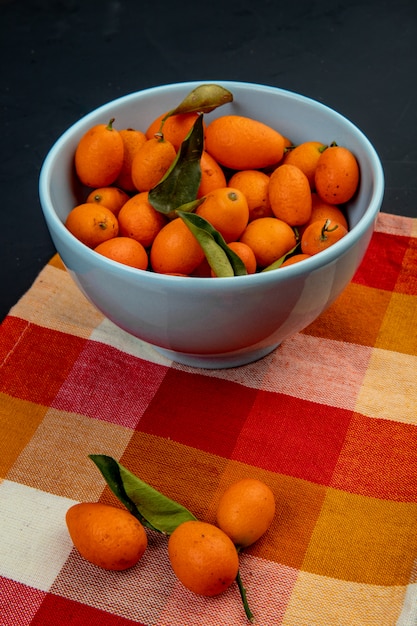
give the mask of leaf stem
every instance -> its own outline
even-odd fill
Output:
[[[242,600],[245,612],[247,618],[250,623],[255,623],[255,618],[249,606],[247,598],[246,590],[244,586],[241,577],[239,569],[236,578],[236,580]]]

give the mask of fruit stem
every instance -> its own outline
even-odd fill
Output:
[[[253,614],[250,609],[247,599],[246,589],[243,585],[239,569],[236,578],[236,580],[242,600],[245,612],[247,618],[250,623],[255,623],[255,619]]]
[[[326,233],[332,232],[336,230],[338,227],[338,225],[336,224],[331,228],[329,228],[331,221],[330,219],[327,219],[324,224],[321,233],[321,238],[322,240],[326,240]]]
[[[113,129],[113,124],[115,120],[115,118],[111,118],[108,123],[107,128],[107,130],[111,131],[115,129]]]
[[[161,120],[160,126],[158,131],[155,133],[154,137],[160,141],[164,140],[163,128],[166,121],[171,115],[173,111],[169,111]]]

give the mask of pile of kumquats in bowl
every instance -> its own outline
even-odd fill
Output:
[[[181,83],[152,88],[125,96],[96,109],[67,130],[51,149],[40,173],[40,195],[43,212],[57,251],[84,295],[118,327],[154,346],[163,356],[190,365],[209,368],[240,366],[258,359],[273,351],[285,338],[303,329],[335,300],[352,278],[366,252],[383,198],[384,180],[379,158],[366,136],[346,118],[321,103],[274,87],[227,81]]]

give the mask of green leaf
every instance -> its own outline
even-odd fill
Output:
[[[194,235],[202,247],[209,264],[217,277],[227,277],[247,274],[246,267],[238,255],[233,251],[229,247],[220,233],[204,218],[196,214],[177,210],[176,212],[179,216],[183,220]]]
[[[177,217],[179,211],[190,213],[195,211],[198,207],[198,206],[204,202],[205,198],[203,197],[184,204],[176,208],[173,212],[171,216],[173,218]]]
[[[215,84],[202,84],[191,91],[178,106],[170,111],[164,116],[163,121],[173,115],[193,112],[208,113],[220,106],[233,101],[233,94],[222,86]]]
[[[190,131],[182,143],[180,148],[174,161],[160,182],[152,189],[149,192],[148,198],[151,205],[158,211],[168,215],[178,207],[196,200],[197,193],[200,185],[201,177],[201,170],[200,161],[203,149],[204,141],[203,116],[199,115]]]
[[[283,264],[285,260],[295,253],[300,244],[298,242],[291,250],[281,257],[268,266],[261,271],[265,272],[277,269]]]
[[[89,455],[89,457],[97,466],[109,487],[127,509],[148,528],[167,534],[171,534],[179,524],[189,520],[197,520],[195,516],[183,506],[167,497],[137,477],[111,457],[104,455]]]

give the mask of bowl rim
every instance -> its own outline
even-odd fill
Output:
[[[178,285],[186,282],[191,284],[204,283],[210,289],[216,289],[219,285],[218,280],[212,281],[204,277],[189,276],[185,277],[160,274],[147,270],[141,270],[124,265],[98,254],[81,242],[68,231],[54,209],[50,193],[51,171],[56,155],[71,136],[110,106],[116,106],[147,95],[176,90],[180,88],[191,90],[199,85],[213,83],[219,84],[232,91],[237,88],[252,89],[261,92],[276,94],[319,108],[330,115],[339,119],[357,136],[365,147],[374,174],[373,191],[366,211],[352,229],[340,240],[325,250],[300,263],[293,264],[279,269],[279,273],[275,271],[261,272],[244,276],[223,277],[221,283],[227,285],[228,289],[249,284],[274,282],[277,276],[288,278],[311,272],[334,262],[351,248],[360,236],[374,227],[381,205],[384,193],[384,173],[380,159],[374,147],[366,135],[349,119],[329,106],[310,97],[279,87],[254,82],[214,79],[212,80],[197,80],[163,84],[128,93],[106,102],[84,115],[65,130],[51,146],[42,164],[39,177],[39,193],[42,210],[46,219],[51,222],[61,236],[72,242],[90,263],[110,269],[116,272],[122,271],[126,275],[141,276],[153,281]]]

